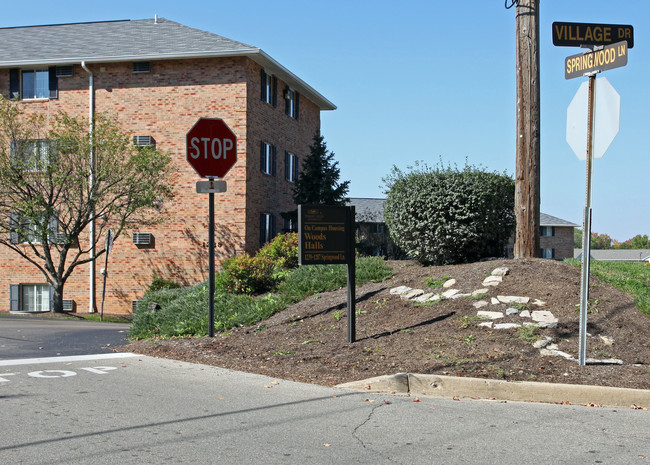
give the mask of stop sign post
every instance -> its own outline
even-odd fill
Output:
[[[208,227],[209,243],[209,336],[214,338],[214,303],[215,281],[215,259],[214,192],[226,192],[225,180],[214,182],[212,178],[223,178],[237,161],[237,138],[223,120],[215,118],[200,118],[186,134],[186,154],[188,163],[192,166],[199,176],[210,179],[210,187],[205,189],[197,183],[197,192],[209,192],[209,223]],[[220,183],[218,187],[212,184]]]

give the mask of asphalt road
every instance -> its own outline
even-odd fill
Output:
[[[125,344],[129,324],[69,320],[12,316],[2,315],[0,319],[0,360],[47,357],[62,355],[80,355],[113,352],[114,347]]]
[[[0,442],[0,462],[15,464],[216,464],[233,463],[256,464],[470,464],[479,463],[520,464],[650,464],[650,416],[648,411],[558,405],[422,399],[354,392],[280,380],[208,366],[140,356],[104,359],[98,357],[81,360],[57,359],[34,363],[0,361],[0,406],[4,426]]]

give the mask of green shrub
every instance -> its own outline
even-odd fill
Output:
[[[288,271],[286,278],[278,287],[277,294],[269,294],[260,298],[247,295],[235,294],[221,292],[218,285],[215,294],[215,331],[226,331],[237,326],[251,325],[268,318],[290,304],[313,294],[337,289],[347,285],[346,265],[311,265]],[[129,336],[133,339],[160,337],[205,336],[208,331],[208,284],[206,282],[193,287],[177,289],[166,289],[146,294],[140,301],[134,314]],[[391,275],[391,271],[381,258],[359,258],[357,262],[357,286],[369,281],[379,281]],[[149,302],[156,302],[161,309],[149,311]]]
[[[258,294],[266,292],[272,289],[276,285],[275,270],[275,265],[272,259],[268,257],[257,255],[252,257],[247,254],[225,260],[222,264],[222,275],[220,278],[221,283],[226,289],[229,292],[240,294]]]
[[[491,173],[468,165],[462,170],[440,166],[434,169],[418,164],[406,173],[393,166],[393,172],[384,180],[387,187],[387,197],[385,211],[385,220],[392,238],[407,254],[424,264],[441,265],[476,261],[482,258],[502,256],[504,248],[515,227],[514,206],[515,183],[511,177],[505,174]]]
[[[173,280],[164,278],[158,275],[154,275],[152,282],[147,289],[147,293],[149,293],[164,289],[177,289],[182,287],[181,285]]]
[[[282,234],[277,236],[267,244],[260,249],[257,256],[266,257],[270,259],[274,262],[277,271],[292,269],[298,267],[298,237],[297,233]]]

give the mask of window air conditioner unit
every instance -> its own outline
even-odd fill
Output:
[[[76,304],[75,300],[71,299],[63,299],[63,311],[68,312],[74,312],[75,310]]]
[[[134,144],[138,147],[152,146],[155,147],[156,143],[153,137],[149,135],[137,135],[135,136],[134,137]]]
[[[134,232],[133,235],[133,243],[136,245],[150,245],[152,242],[152,234],[148,233]]]
[[[73,75],[73,71],[74,69],[72,65],[69,65],[65,66],[56,66],[56,77],[72,77]]]

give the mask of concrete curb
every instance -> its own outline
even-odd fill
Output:
[[[630,408],[634,406],[650,408],[650,390],[641,390],[624,388],[533,382],[512,382],[496,380],[421,374],[399,373],[394,375],[388,375],[337,385],[337,388],[371,392],[424,397],[485,399],[509,401],[546,403],[567,403],[577,405],[595,405],[606,407]]]

